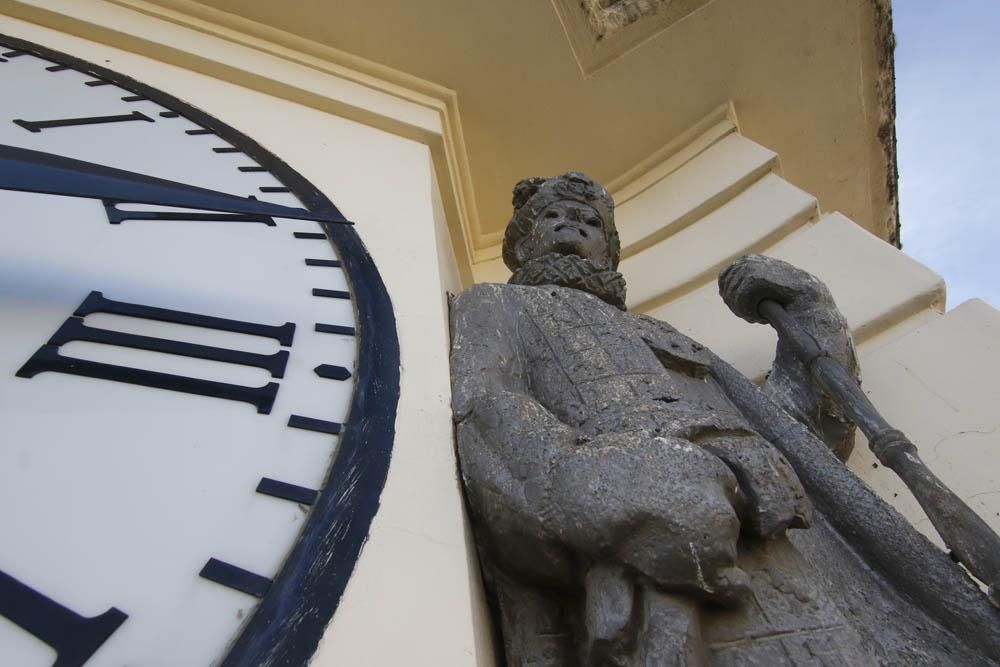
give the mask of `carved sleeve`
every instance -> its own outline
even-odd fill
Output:
[[[528,393],[524,353],[516,329],[518,303],[506,298],[501,285],[483,284],[471,288],[451,301],[451,350],[453,409],[456,426],[460,466],[473,509],[485,520],[505,520],[515,514],[524,517],[537,517],[542,510],[538,505],[549,469],[560,448],[576,441],[576,431],[561,422]]]

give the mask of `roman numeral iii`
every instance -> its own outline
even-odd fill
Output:
[[[271,411],[279,386],[275,381],[259,387],[239,385],[69,357],[60,353],[59,347],[71,341],[83,341],[256,367],[265,369],[275,378],[282,378],[290,354],[284,350],[267,355],[86,326],[82,317],[100,312],[271,338],[275,339],[283,346],[291,346],[295,325],[289,322],[279,326],[259,324],[106,299],[101,292],[93,291],[53,335],[15,374],[19,377],[30,378],[42,372],[55,372],[135,384],[150,387],[250,403],[263,415]]]

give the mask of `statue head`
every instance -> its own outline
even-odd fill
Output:
[[[530,178],[520,181],[513,190],[513,215],[507,226],[503,244],[503,259],[508,268],[515,271],[531,260],[550,254],[574,255],[588,259],[598,266],[612,270],[616,269],[620,258],[620,242],[614,222],[614,200],[603,186],[580,172],[569,172],[549,179]]]

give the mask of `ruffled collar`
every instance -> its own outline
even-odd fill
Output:
[[[620,309],[625,310],[626,285],[624,277],[618,272],[599,265],[588,259],[575,255],[564,255],[556,253],[550,253],[526,263],[515,271],[509,280],[509,284],[534,286],[553,285],[585,291]]]

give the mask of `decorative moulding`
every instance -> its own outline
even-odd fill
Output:
[[[608,64],[621,57],[647,40],[711,2],[713,0],[551,0],[566,33],[579,66],[585,77],[589,77]]]

